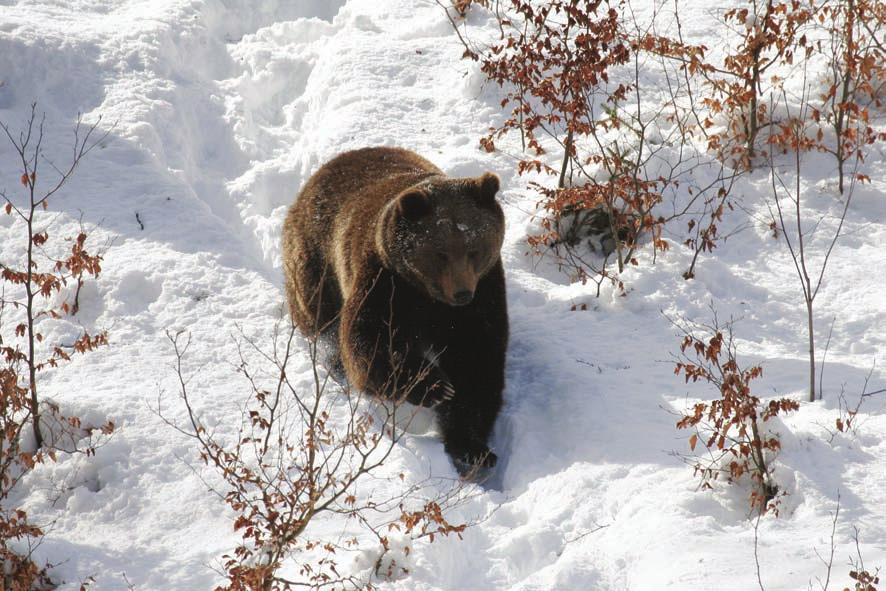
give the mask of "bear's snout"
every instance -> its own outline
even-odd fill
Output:
[[[439,282],[440,291],[443,297],[443,301],[454,306],[462,306],[470,303],[473,299],[479,277],[465,258],[465,261],[452,261],[443,272]]]

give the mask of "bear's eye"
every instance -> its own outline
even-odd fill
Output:
[[[479,251],[475,250],[472,250],[468,252],[468,258],[472,260],[476,260],[479,256]]]
[[[441,262],[447,262],[448,260],[448,255],[446,252],[440,251],[436,253],[436,255],[437,259]]]

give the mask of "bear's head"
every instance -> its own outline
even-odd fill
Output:
[[[504,234],[504,215],[495,197],[499,189],[499,178],[490,172],[475,178],[456,178],[434,177],[406,189],[389,202],[382,214],[376,234],[376,246],[386,266],[434,299],[452,306],[466,305],[472,301],[478,283],[499,260]]]

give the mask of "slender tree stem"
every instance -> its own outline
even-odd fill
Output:
[[[810,396],[809,401],[814,402],[816,398],[815,375],[815,352],[814,341],[813,318],[813,313],[812,300],[808,298],[806,303],[807,307],[808,334],[809,344],[809,374],[810,378],[809,395]]]
[[[34,435],[37,448],[43,447],[43,439],[40,424],[40,415],[37,388],[35,351],[34,316],[34,306],[33,275],[34,264],[33,249],[33,224],[35,209],[35,175],[29,178],[29,191],[30,205],[27,220],[28,231],[27,236],[28,241],[27,250],[27,278],[25,283],[26,299],[28,354],[27,360],[29,375],[30,405],[34,430]]]

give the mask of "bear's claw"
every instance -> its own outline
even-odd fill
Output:
[[[453,462],[460,476],[467,479],[478,481],[483,480],[489,476],[489,471],[493,469],[497,463],[497,455],[488,449],[481,451],[468,451],[451,454]]]

